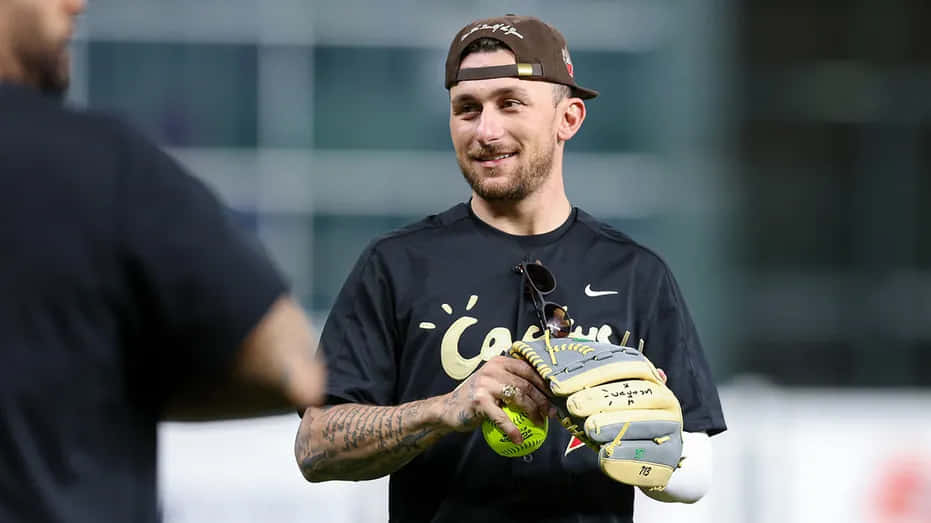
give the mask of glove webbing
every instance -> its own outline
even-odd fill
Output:
[[[588,345],[583,343],[571,343],[554,348],[551,344],[550,340],[549,331],[544,331],[544,339],[550,358],[552,365],[558,365],[556,352],[563,351],[576,351],[586,355],[594,351],[594,349]],[[521,346],[516,350],[520,355],[532,365],[543,378],[548,378],[554,371],[552,367],[544,361],[545,360],[526,346]]]

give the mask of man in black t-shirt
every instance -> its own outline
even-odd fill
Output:
[[[682,405],[686,457],[664,491],[646,493],[662,501],[694,502],[708,490],[711,462],[709,436],[726,429],[718,396],[694,326],[675,280],[660,257],[570,204],[564,191],[562,163],[565,143],[578,131],[587,113],[584,101],[598,94],[577,85],[565,40],[555,29],[534,18],[509,16],[469,23],[453,38],[446,64],[446,85],[450,92],[450,131],[458,162],[472,190],[472,200],[374,241],[366,248],[338,296],[322,333],[321,350],[328,358],[328,407],[305,410],[295,446],[297,460],[308,481],[371,479],[390,474],[389,512],[391,522],[490,521],[631,522],[634,490],[603,475],[596,455],[554,423],[542,448],[518,460],[495,455],[476,428],[488,417],[520,439],[500,407],[507,403],[539,419],[551,412],[544,383],[526,362],[502,356],[514,340],[538,339],[542,330],[516,264],[540,260],[559,284],[545,299],[569,307],[573,336],[637,347],[668,376],[667,384]]]
[[[261,247],[231,223],[227,212],[209,190],[146,140],[114,120],[66,109],[57,98],[68,85],[67,43],[74,19],[84,6],[80,0],[0,0],[0,522],[152,522],[158,520],[156,489],[156,425],[162,419],[217,419],[273,412],[322,401],[324,372],[312,355],[314,343],[309,323]]]

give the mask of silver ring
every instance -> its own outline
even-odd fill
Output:
[[[515,386],[510,384],[507,384],[502,387],[501,395],[504,399],[509,400],[513,399],[517,394],[518,390]]]

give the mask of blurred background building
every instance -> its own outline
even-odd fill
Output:
[[[925,1],[859,1],[843,2],[749,2],[737,9],[734,54],[737,71],[733,130],[744,202],[738,246],[738,265],[748,278],[741,295],[748,328],[736,353],[733,370],[759,372],[787,384],[858,386],[931,386],[931,232],[931,34],[925,30],[931,22],[931,4]]]
[[[442,84],[446,49],[453,34],[469,20],[511,12],[540,16],[566,34],[579,83],[599,90],[581,132],[567,146],[566,179],[570,200],[662,254],[680,280],[722,392],[731,431],[714,440],[722,472],[714,494],[694,507],[644,506],[642,521],[675,521],[676,514],[690,521],[817,521],[805,500],[830,499],[817,505],[821,520],[895,521],[897,506],[931,522],[931,496],[931,476],[900,464],[931,457],[931,209],[931,5],[924,1],[756,2],[736,0],[498,1],[126,0],[91,0],[74,44],[72,103],[119,114],[143,130],[220,193],[244,225],[256,231],[293,282],[299,298],[321,326],[345,276],[364,246],[377,235],[469,198],[448,138],[448,95]],[[289,455],[297,420],[290,417],[256,422],[164,427],[163,487],[168,521],[366,521],[383,515],[383,485],[304,485]],[[796,468],[837,467],[842,460],[852,471],[832,489],[809,487]],[[924,412],[909,445],[890,435],[879,462],[868,461],[873,440]],[[829,435],[836,425],[873,429],[854,438],[805,440],[806,429],[818,424]],[[303,505],[325,493],[330,504]],[[786,463],[788,451],[805,458]]]

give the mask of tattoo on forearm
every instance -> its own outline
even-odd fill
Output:
[[[412,459],[431,444],[439,434],[435,428],[412,429],[409,425],[420,417],[423,407],[422,402],[415,402],[395,407],[379,407],[356,405],[332,407],[317,413],[318,419],[304,420],[308,430],[302,430],[295,445],[297,456],[306,477],[315,476],[324,479],[367,479],[381,476],[392,472]],[[319,433],[320,443],[316,445],[312,442],[313,431]]]
[[[476,385],[474,379],[455,389],[445,401],[446,411],[456,408],[455,405],[459,404],[459,399],[464,396],[468,396],[467,405],[472,405],[474,401],[476,392]],[[475,422],[476,418],[475,412],[466,406],[454,414],[460,425],[468,426]]]

